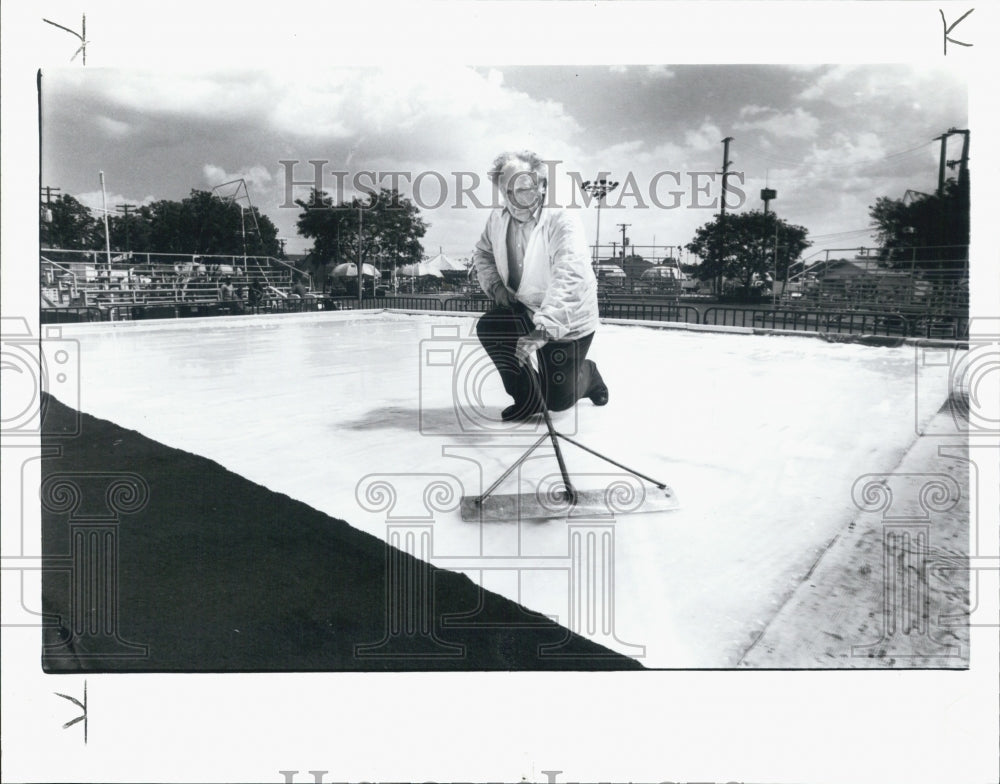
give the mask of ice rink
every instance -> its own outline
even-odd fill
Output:
[[[464,572],[486,586],[607,646],[657,668],[732,668],[805,577],[832,539],[857,515],[851,488],[862,475],[892,470],[947,397],[947,368],[920,367],[913,345],[891,348],[792,337],[700,332],[617,324],[603,324],[590,350],[610,388],[610,404],[598,409],[587,400],[553,417],[556,429],[674,488],[682,507],[669,513],[629,514],[598,521],[463,522],[457,510],[458,494],[477,494],[538,438],[540,423],[500,424],[499,411],[510,402],[473,336],[475,316],[371,312],[63,325],[62,336],[79,342],[81,384],[78,408],[172,446],[210,458],[227,468],[447,568]],[[565,459],[580,488],[605,487],[622,473],[567,444]],[[504,486],[505,492],[530,491],[558,470],[547,447]],[[590,583],[579,585],[579,558],[588,564]]]

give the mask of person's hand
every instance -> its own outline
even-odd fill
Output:
[[[526,335],[519,338],[515,349],[515,353],[518,364],[526,366],[530,364],[530,359],[547,341],[546,335],[537,329]]]
[[[516,300],[512,292],[504,285],[501,283],[494,287],[492,294],[494,302],[501,307],[512,308]]]

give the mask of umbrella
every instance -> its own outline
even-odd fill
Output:
[[[333,268],[331,275],[335,277],[357,277],[357,263],[342,263]],[[363,276],[370,277],[381,278],[381,273],[371,264],[365,263],[363,266]]]

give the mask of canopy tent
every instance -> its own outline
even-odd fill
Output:
[[[429,266],[442,272],[467,272],[467,267],[463,264],[448,257],[442,252],[425,262]]]
[[[623,278],[627,277],[625,272],[621,267],[611,264],[598,264],[595,270],[599,278]]]
[[[641,273],[640,280],[644,281],[657,280],[686,280],[687,276],[683,271],[676,267],[670,266],[656,266],[647,269]]]
[[[398,267],[397,274],[406,277],[417,277],[430,276],[440,278],[444,278],[440,269],[433,267],[427,262],[420,262],[422,263],[409,264]]]
[[[357,277],[357,263],[349,262],[351,263],[343,263],[335,266],[330,274],[335,277]],[[381,278],[381,272],[372,265],[364,262],[362,275],[365,277]]]

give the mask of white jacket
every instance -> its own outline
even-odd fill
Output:
[[[547,331],[552,338],[559,340],[573,340],[594,332],[599,324],[597,285],[581,220],[577,213],[563,208],[542,207],[537,224],[529,237],[525,252],[521,282],[517,291],[512,294],[531,311],[533,323]],[[492,296],[496,285],[508,286],[507,232],[511,218],[507,209],[496,209],[491,212],[482,236],[475,249],[473,258],[480,286],[486,294]]]

